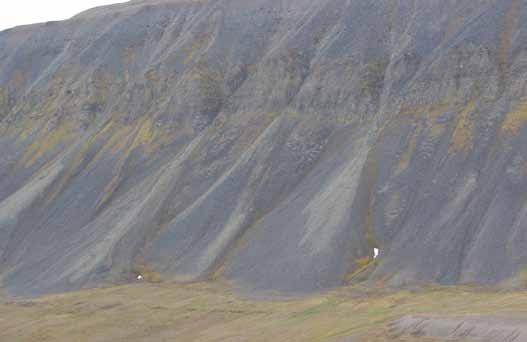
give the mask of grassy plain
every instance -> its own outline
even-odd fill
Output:
[[[0,341],[165,341],[192,342],[203,341],[298,342],[383,341],[435,341],[415,336],[401,336],[392,328],[390,323],[406,315],[425,314],[446,315],[495,314],[499,313],[516,314],[527,314],[527,292],[499,292],[468,287],[429,287],[411,290],[398,290],[374,289],[356,286],[337,289],[323,294],[316,294],[301,298],[251,299],[244,298],[227,287],[213,283],[181,285],[162,283],[153,284],[143,283],[107,288],[93,289],[27,300],[0,299]]]

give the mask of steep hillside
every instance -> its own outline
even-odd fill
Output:
[[[0,282],[9,295],[37,295],[111,282],[134,281],[140,273],[147,281],[225,279],[249,291],[306,292],[329,288],[349,282],[368,281],[391,285],[442,283],[513,284],[527,264],[527,4],[520,0],[195,0],[138,1],[90,10],[67,21],[21,27],[0,32]],[[373,248],[380,248],[380,257],[373,261]]]

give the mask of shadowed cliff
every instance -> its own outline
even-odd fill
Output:
[[[369,281],[396,286],[427,283],[519,284],[527,260],[527,5],[519,0],[381,0],[377,1],[351,0],[159,0],[137,1],[89,10],[67,21],[20,27],[0,32],[0,282],[12,295],[36,295],[113,282],[134,281],[139,273],[149,281],[225,279],[248,290],[295,293],[321,290],[350,282]],[[373,248],[380,248],[380,257],[373,261]]]

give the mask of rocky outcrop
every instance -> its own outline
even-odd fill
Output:
[[[137,278],[187,281],[225,278],[251,290],[294,292],[314,291],[356,281],[372,281],[395,285],[427,283],[498,283],[519,276],[525,268],[527,164],[527,76],[527,6],[519,0],[406,1],[320,0],[220,0],[214,1],[158,0],[138,1],[90,10],[67,21],[20,27],[0,32],[0,280],[11,295],[32,295]],[[373,261],[373,248],[380,249],[380,257]]]
[[[501,316],[495,317],[489,316],[444,318],[438,317],[420,317],[408,316],[394,323],[394,328],[411,335],[426,337],[432,337],[451,340],[455,340],[468,339],[472,341],[497,342],[507,341],[508,342],[518,342],[527,341],[527,322],[524,318]]]

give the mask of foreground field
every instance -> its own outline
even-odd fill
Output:
[[[0,304],[0,341],[223,341],[321,341],[326,342],[355,341],[440,341],[416,336],[405,336],[395,329],[393,322],[410,315],[434,315],[448,317],[456,317],[477,314],[481,316],[507,315],[511,317],[527,317],[527,294],[520,292],[500,293],[471,288],[433,288],[399,291],[353,287],[340,289],[324,294],[313,295],[305,298],[264,300],[244,299],[224,287],[210,284],[176,285],[170,284],[138,284],[50,296],[33,300],[3,300]]]

